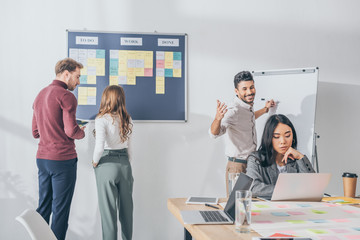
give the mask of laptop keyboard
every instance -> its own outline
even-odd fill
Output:
[[[202,216],[206,222],[228,222],[228,220],[224,217],[221,215],[219,211],[199,211]]]

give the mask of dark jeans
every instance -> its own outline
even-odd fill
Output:
[[[77,158],[61,161],[55,160],[37,159],[39,186],[39,204],[36,211],[44,218],[48,224],[51,212],[52,216],[51,228],[58,240],[64,240],[68,226],[68,220],[70,211],[70,207],[74,191],[76,179],[77,162]]]

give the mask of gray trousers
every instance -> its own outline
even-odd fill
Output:
[[[132,171],[128,156],[127,149],[123,149],[119,150],[105,150],[100,160],[98,165],[95,169],[95,173],[98,193],[99,210],[101,215],[102,231],[103,240],[117,240],[117,213],[121,224],[122,236],[122,240],[132,240],[133,224],[133,201],[132,197],[133,187],[133,180]]]

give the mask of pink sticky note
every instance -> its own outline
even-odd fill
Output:
[[[251,215],[254,216],[260,215],[260,212],[252,212]]]
[[[144,76],[153,76],[153,69],[151,68],[145,68],[144,71]]]
[[[289,205],[284,205],[286,204],[282,205],[275,205],[279,208],[290,208]]]
[[[351,239],[355,240],[355,239],[359,240],[360,239],[360,235],[346,235],[345,237],[349,239]]]
[[[330,203],[326,203],[323,205],[330,207],[336,207],[339,205],[331,203]]]
[[[339,240],[341,239],[335,236],[319,236],[319,239],[322,240]]]
[[[345,233],[350,232],[348,230],[344,229],[329,229],[332,231],[336,233]]]
[[[349,222],[349,220],[347,219],[332,219],[333,221],[338,222]]]
[[[353,210],[344,210],[344,212],[351,213],[360,213],[360,210],[355,210],[357,209]]]
[[[156,60],[156,68],[165,68],[165,60]]]

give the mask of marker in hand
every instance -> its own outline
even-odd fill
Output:
[[[220,209],[216,206],[215,206],[205,203],[205,206],[210,207],[217,209]]]

